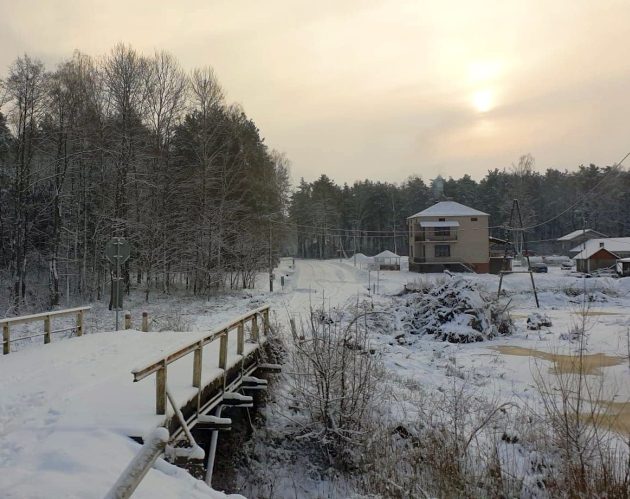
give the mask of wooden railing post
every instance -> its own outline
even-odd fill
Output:
[[[161,415],[166,414],[167,396],[166,392],[167,380],[167,368],[166,361],[163,361],[162,367],[156,372],[156,414]]]
[[[51,339],[51,321],[50,316],[46,316],[44,320],[44,343],[46,344],[50,343]]]
[[[220,337],[219,365],[219,368],[225,370],[227,365],[227,357],[228,335],[227,329]]]
[[[146,311],[142,313],[142,330],[143,332],[147,332],[149,331],[148,324],[148,314]]]
[[[203,341],[200,341],[197,348],[194,350],[193,369],[193,379],[192,383],[193,387],[200,388],[201,386],[202,369],[203,351]]]
[[[269,309],[267,309],[263,311],[263,332],[266,337],[268,335],[270,326],[269,321]]]
[[[251,336],[254,341],[258,341],[258,337],[259,329],[257,320],[257,316],[255,313],[252,317],[251,334]]]
[[[82,336],[83,334],[83,312],[82,310],[77,313],[77,326],[76,330],[77,332],[77,336]]]
[[[131,314],[130,312],[126,312],[125,315],[124,320],[125,318],[124,326],[126,330],[132,329],[131,328]]]
[[[3,354],[5,355],[10,353],[10,333],[9,324],[4,322],[3,327]]]
[[[240,321],[238,325],[237,334],[237,354],[239,355],[243,355],[244,351],[244,322]]]

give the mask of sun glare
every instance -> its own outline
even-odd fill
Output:
[[[468,64],[468,79],[471,84],[478,84],[483,82],[494,81],[499,77],[502,71],[502,64],[498,61],[495,60],[491,61],[478,61]]]
[[[474,106],[478,112],[483,113],[487,112],[494,107],[494,101],[492,91],[489,89],[483,89],[485,90],[480,90],[474,93],[472,100]]]

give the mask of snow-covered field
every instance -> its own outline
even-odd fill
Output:
[[[484,378],[502,393],[520,395],[532,385],[532,358],[500,354],[495,348],[504,344],[559,354],[576,352],[579,346],[568,337],[568,333],[581,318],[582,292],[585,285],[593,300],[588,306],[586,322],[588,333],[587,354],[601,353],[612,356],[628,356],[627,332],[630,327],[630,279],[595,278],[583,279],[557,267],[549,267],[549,274],[534,274],[541,311],[551,319],[553,326],[530,332],[526,327],[526,318],[537,310],[528,273],[515,273],[504,277],[502,303],[508,304],[517,329],[516,334],[482,343],[458,344],[434,341],[432,337],[425,337],[409,346],[399,345],[391,335],[375,336],[375,343],[380,346],[386,365],[393,371],[426,384],[440,384],[446,375],[446,359],[474,377]],[[284,266],[288,284],[280,301],[283,308],[297,314],[307,312],[310,305],[338,306],[349,300],[371,300],[377,303],[389,304],[388,297],[400,293],[406,284],[411,285],[419,280],[438,282],[444,280],[444,274],[420,274],[409,272],[381,271],[379,277],[379,294],[368,294],[368,272],[354,267],[350,260],[296,261],[296,271]],[[630,372],[627,362],[606,369],[605,374],[619,386],[618,399],[630,399]],[[489,294],[497,294],[499,276],[484,274],[463,274],[464,279],[471,281]],[[553,363],[543,360],[541,366],[553,368]],[[371,271],[370,282],[375,283],[377,272]]]
[[[536,308],[529,273],[505,275],[500,304],[508,307],[515,324],[515,333],[478,343],[452,343],[437,341],[430,335],[412,337],[412,341],[398,341],[399,313],[395,310],[404,298],[398,296],[406,285],[439,283],[452,278],[441,274],[419,274],[407,272],[387,271],[370,274],[351,260],[296,261],[296,269],[283,265],[287,283],[283,292],[273,298],[281,303],[279,309],[306,316],[311,306],[330,309],[347,303],[372,302],[374,308],[394,315],[388,332],[378,327],[372,335],[372,344],[385,366],[391,395],[389,417],[412,422],[418,410],[417,402],[405,387],[419,387],[423,393],[447,393],[455,382],[466,387],[479,400],[483,399],[496,404],[508,403],[523,415],[541,411],[540,393],[535,381],[537,375],[553,380],[555,369],[563,366],[563,354],[576,354],[580,344],[570,333],[583,320],[583,289],[591,300],[587,305],[585,322],[587,334],[586,355],[594,355],[595,365],[592,377],[603,380],[605,398],[618,404],[611,411],[612,416],[618,410],[622,422],[627,421],[627,407],[623,404],[630,399],[630,374],[627,330],[630,326],[630,279],[582,278],[556,267],[549,267],[549,274],[534,274],[541,309]],[[284,493],[301,497],[319,497],[324,483],[331,497],[347,495],[347,484],[337,476],[313,478],[310,462],[297,458],[297,462],[284,462],[274,469],[269,480],[281,498]],[[461,277],[489,295],[497,296],[499,276],[466,274]],[[267,425],[277,425],[275,436],[283,433],[283,425],[293,417],[283,413],[281,406],[268,414]],[[553,325],[537,331],[527,330],[527,317],[536,312],[548,316]],[[510,457],[523,476],[527,474],[525,457]],[[368,292],[368,282],[373,285],[378,280],[378,294]],[[272,487],[251,490],[253,496]],[[278,452],[272,450],[271,455],[278,458]],[[622,433],[630,431],[627,426],[621,429]],[[507,447],[504,452],[516,452]]]
[[[190,333],[166,332],[147,336],[137,332],[112,332],[112,314],[98,303],[87,318],[88,336],[69,339],[54,338],[50,345],[32,344],[18,345],[18,351],[0,359],[0,489],[2,497],[102,497],[139,447],[124,437],[132,418],[115,419],[101,395],[125,379],[129,386],[120,393],[119,400],[131,416],[153,405],[153,382],[132,384],[130,370],[145,360],[132,353],[137,345],[158,337],[152,356],[185,341],[196,332],[205,331],[235,316],[269,301],[279,322],[286,323],[289,317],[306,318],[312,307],[334,308],[350,302],[371,301],[377,310],[395,306],[394,295],[400,294],[406,284],[438,282],[446,278],[441,274],[421,275],[403,271],[371,272],[353,265],[353,260],[301,260],[283,259],[276,272],[275,293],[267,293],[267,275],[261,275],[256,290],[212,298],[206,300],[156,297],[146,306],[138,294],[129,304],[138,326],[141,312],[146,309],[153,320],[152,329],[179,329]],[[448,385],[455,375],[465,379],[489,397],[535,406],[534,372],[538,371],[553,376],[554,361],[548,354],[574,353],[578,346],[569,333],[580,317],[581,291],[586,285],[592,298],[586,320],[588,334],[587,353],[627,359],[630,322],[630,279],[580,278],[550,266],[550,274],[534,274],[542,311],[551,319],[552,325],[537,331],[526,330],[526,319],[536,308],[528,274],[512,274],[504,277],[502,302],[509,306],[517,328],[515,334],[480,343],[458,344],[436,341],[430,336],[416,337],[413,342],[398,341],[393,334],[375,333],[371,339],[392,379],[436,389]],[[160,460],[138,489],[137,497],[222,497],[185,473]],[[630,370],[626,360],[602,369],[596,376],[605,376],[609,400],[624,402],[630,399]],[[343,495],[342,488],[312,479],[296,484],[295,468],[276,469],[304,497]],[[467,275],[463,277],[489,294],[497,292],[499,277],[491,275]],[[92,357],[86,357],[66,358],[64,352],[69,344],[82,344]],[[533,356],[503,354],[497,347],[529,348]],[[185,399],[190,366],[182,366],[181,387],[174,386]],[[282,425],[268,413],[268,424]],[[377,293],[368,292],[368,282],[377,287]],[[285,286],[280,287],[280,276],[284,276]],[[510,350],[522,354],[526,350]]]

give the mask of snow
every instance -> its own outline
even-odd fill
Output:
[[[3,497],[61,497],[102,498],[139,447],[126,436],[144,436],[163,423],[164,416],[155,415],[155,393],[154,376],[133,384],[131,372],[136,366],[143,366],[208,334],[204,332],[160,332],[146,333],[130,330],[86,335],[53,342],[47,345],[33,344],[0,359],[0,449],[0,488]],[[224,497],[191,477],[184,471],[162,462],[148,474],[134,497]],[[191,386],[192,354],[168,365],[168,388],[180,405],[196,396],[197,390]],[[222,373],[218,368],[218,340],[204,347],[202,382],[212,380]],[[248,308],[258,308],[250,302],[232,302],[232,309],[205,319],[206,325],[219,326]],[[236,353],[236,331],[231,331],[228,343],[228,367],[234,365],[240,357]],[[256,347],[253,343],[245,343],[246,354]]]
[[[404,339],[400,333],[397,337],[399,343],[412,344],[415,338],[428,334],[437,339],[454,343],[467,343],[486,340],[500,334],[511,334],[513,329],[509,315],[502,313],[502,309],[494,304],[492,298],[480,292],[477,286],[461,276],[453,276],[427,292],[423,290],[415,293],[411,293],[400,299],[392,298],[393,304],[399,304],[398,308],[394,308],[399,323],[396,332],[404,333]]]
[[[404,286],[432,286],[446,280],[445,274],[420,274],[403,271],[380,271],[379,294],[368,291],[368,271],[359,268],[366,255],[356,254],[357,268],[352,257],[343,261],[296,260],[295,269],[285,259],[276,273],[285,275],[285,286],[270,295],[258,291],[247,297],[214,298],[202,305],[157,301],[163,315],[193,311],[186,319],[197,332],[142,333],[137,331],[103,332],[53,342],[47,345],[29,345],[0,359],[0,496],[12,498],[39,497],[103,497],[140,447],[125,435],[149,431],[159,425],[162,418],[154,415],[154,384],[151,378],[132,384],[131,369],[168,352],[241,313],[269,301],[280,319],[307,317],[312,307],[336,307],[363,300],[395,313],[394,328],[402,316],[392,309]],[[550,375],[554,364],[546,359],[502,354],[494,347],[511,346],[555,353],[571,353],[578,347],[568,334],[576,324],[585,287],[592,297],[588,319],[588,354],[627,355],[625,334],[630,325],[627,311],[630,306],[630,278],[582,278],[552,266],[547,274],[534,275],[542,309],[536,310],[529,274],[504,275],[501,303],[509,307],[516,329],[512,336],[502,336],[482,343],[456,344],[436,341],[431,335],[420,336],[410,343],[400,344],[393,334],[374,333],[371,341],[389,373],[402,381],[391,383],[394,391],[404,390],[405,383],[417,383],[426,390],[438,390],[456,377],[468,380],[482,395],[499,400],[515,400],[524,407],[536,407],[539,402],[533,382],[536,368]],[[351,486],[316,476],[314,466],[306,460],[295,460],[287,450],[284,461],[261,463],[272,478],[276,496],[316,497],[328,494],[351,495]],[[225,497],[181,470],[159,459],[133,497]],[[179,402],[196,395],[190,384],[193,358],[186,357],[169,366],[169,388]],[[622,401],[630,399],[629,371],[627,362],[602,369],[611,391],[608,395]],[[498,275],[466,274],[460,278],[488,295],[497,294]],[[552,325],[533,332],[526,329],[527,318],[536,312],[548,317]],[[204,377],[217,375],[215,350],[204,352]],[[414,403],[401,403],[392,409],[400,419],[414,416]],[[537,457],[521,448],[523,470],[532,468]],[[499,452],[516,452],[513,444],[499,448]],[[235,362],[235,345],[230,341],[230,362]],[[283,424],[268,414],[268,425]],[[259,496],[253,484],[251,497]],[[261,288],[268,284],[261,278]]]
[[[139,450],[141,445],[117,433],[101,429],[73,429],[52,431],[45,429],[34,429],[26,428],[2,438],[0,450],[0,488],[3,499],[41,499],[55,498],[102,499]],[[170,498],[217,499],[229,498],[236,499],[242,497],[237,495],[227,496],[210,488],[184,471],[159,459],[140,484],[133,496],[138,499]]]
[[[554,363],[545,354],[534,357],[502,354],[496,347],[511,346],[551,353],[574,353],[579,345],[568,334],[578,321],[584,288],[592,297],[588,319],[588,354],[602,353],[620,357],[627,355],[625,332],[630,326],[627,310],[630,306],[630,278],[584,278],[552,266],[547,274],[534,274],[542,309],[536,309],[529,273],[504,275],[500,304],[508,307],[515,325],[514,334],[478,343],[452,343],[437,341],[430,335],[417,335],[412,342],[401,344],[395,339],[402,314],[395,309],[404,286],[421,288],[439,284],[450,278],[442,274],[420,274],[402,271],[380,271],[380,293],[368,293],[368,272],[350,260],[296,260],[296,268],[291,270],[290,285],[274,298],[278,304],[274,308],[286,309],[295,318],[306,317],[311,307],[335,307],[363,302],[394,315],[382,316],[389,328],[374,327],[370,346],[382,360],[388,376],[387,389],[393,399],[386,414],[376,416],[386,424],[398,421],[408,429],[416,419],[419,407],[406,386],[415,386],[424,393],[440,393],[456,382],[466,384],[477,398],[498,403],[507,402],[514,405],[518,414],[525,416],[541,409],[540,397],[535,385],[535,373],[539,372],[544,376],[553,376]],[[324,473],[299,450],[292,450],[291,429],[285,425],[298,416],[290,410],[286,413],[275,407],[265,410],[266,423],[262,433],[271,432],[267,440],[251,443],[261,459],[250,461],[240,472],[241,479],[248,484],[246,491],[252,497],[268,496],[270,489],[280,497],[352,496],[355,492],[341,476]],[[499,443],[496,451],[510,464],[509,471],[536,490],[542,462],[549,458],[512,440],[519,437],[511,434]],[[602,369],[609,398],[621,401],[630,399],[629,369],[627,362]],[[497,293],[499,276],[487,274],[461,274],[461,278],[491,296]],[[527,317],[537,312],[547,316],[553,325],[536,331],[527,330]],[[290,393],[281,391],[278,396],[282,401],[290,397]],[[263,483],[252,484],[248,480],[253,475]]]
[[[488,214],[464,205],[453,201],[442,201],[428,208],[407,218],[444,216],[489,216]]]
[[[357,263],[368,263],[372,261],[372,257],[369,257],[362,253],[357,253],[350,258],[356,260]]]
[[[374,256],[375,259],[380,258],[400,258],[399,255],[396,254],[389,250],[385,250],[380,253]]]

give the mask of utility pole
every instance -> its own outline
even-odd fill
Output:
[[[507,228],[511,233],[510,237],[514,240],[511,244],[514,249],[515,255],[518,251],[519,240],[522,243],[521,250],[525,255],[527,262],[527,270],[519,273],[529,273],[536,304],[538,309],[540,306],[535,283],[525,236],[525,230],[522,219],[520,207],[518,200],[514,198],[511,211],[509,224]],[[514,273],[512,270],[505,270],[508,253],[508,241],[505,245],[504,255],[501,266],[499,284],[498,288],[497,299],[501,297],[501,292],[504,275]],[[515,214],[518,214],[518,227],[515,226]]]
[[[271,220],[269,220],[269,291],[273,293],[273,267],[272,246],[272,227]]]

